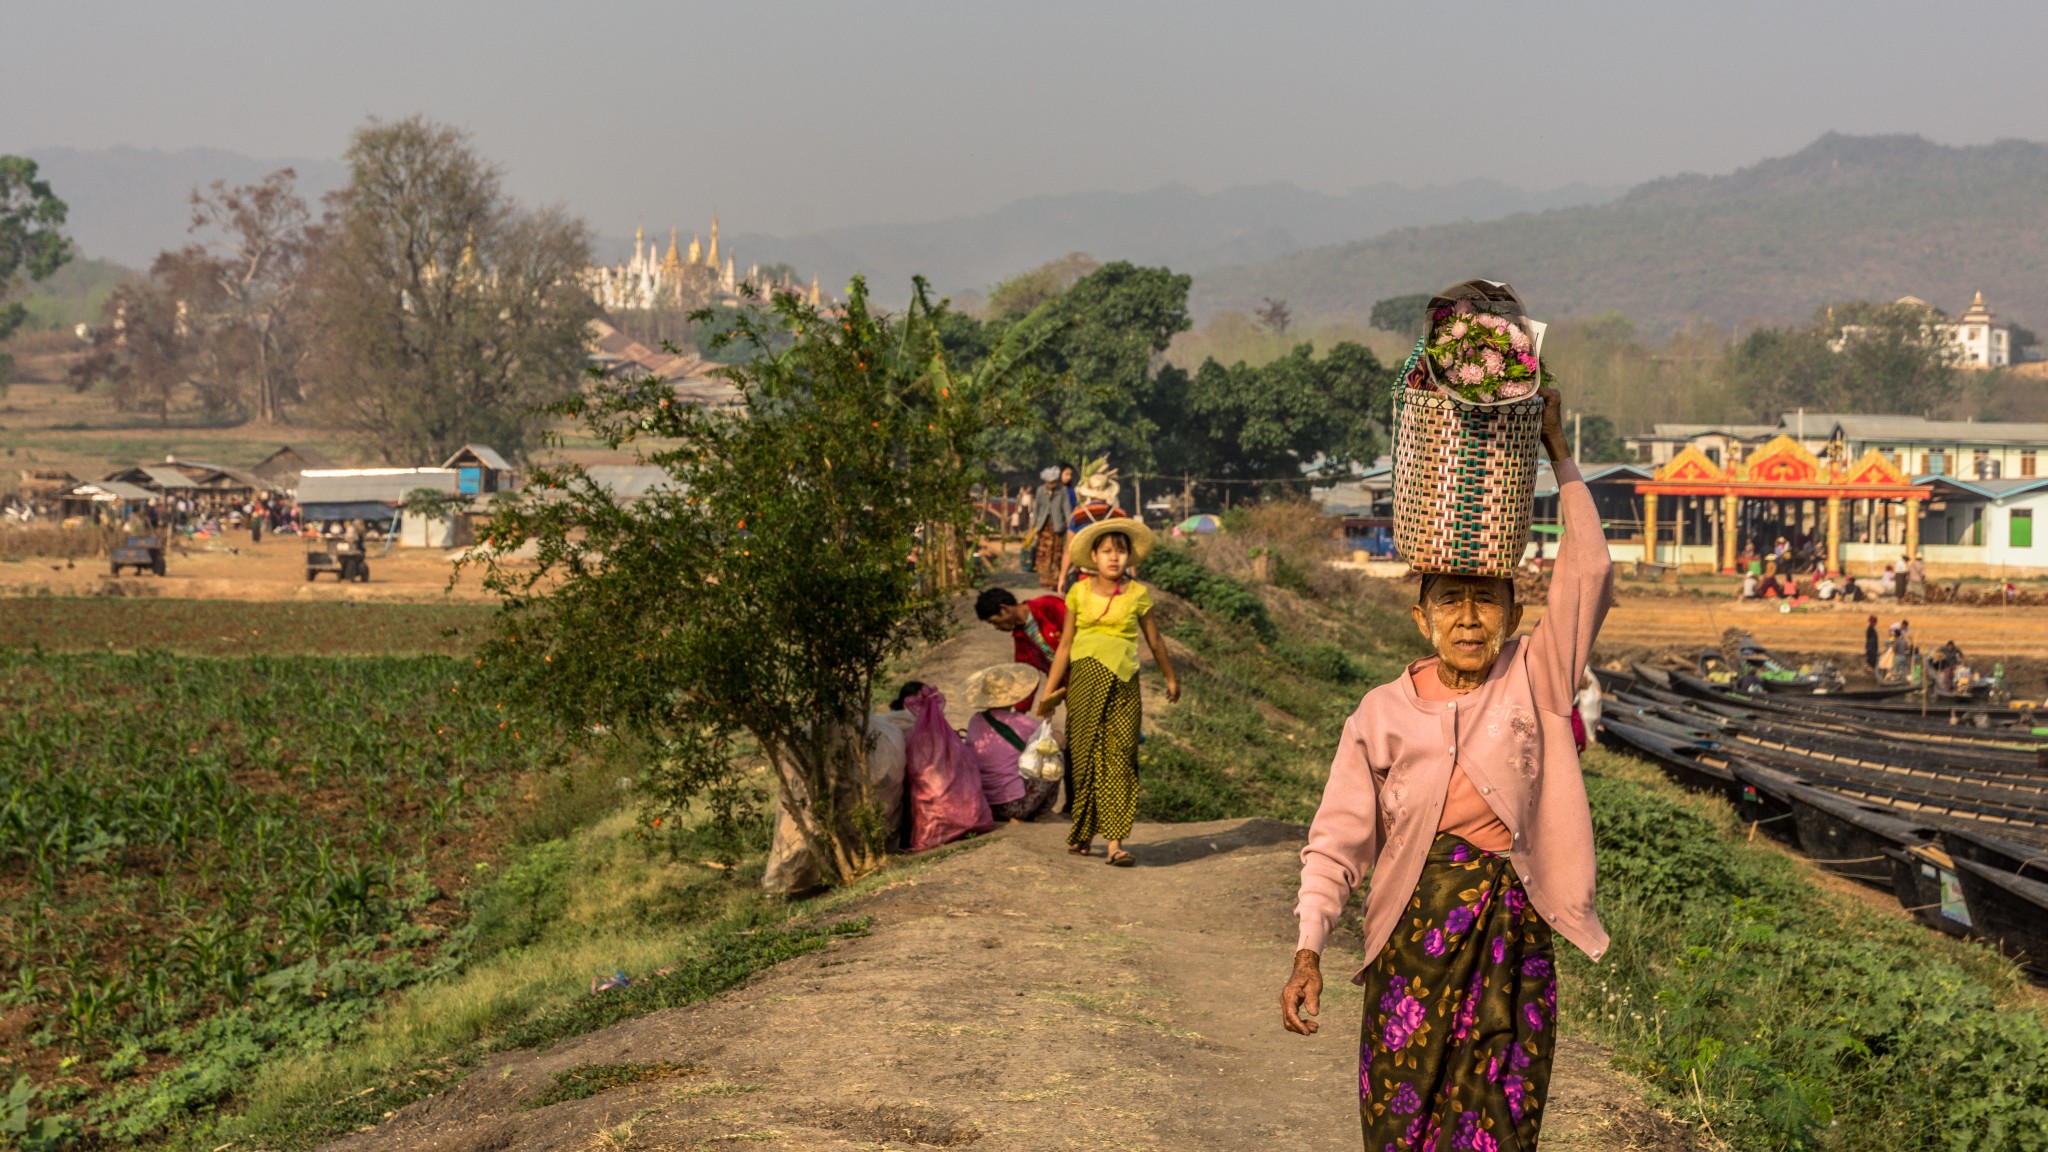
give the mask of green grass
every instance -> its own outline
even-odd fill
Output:
[[[734,869],[697,858],[714,837],[703,823],[692,823],[675,838],[661,836],[627,811],[616,811],[560,840],[542,842],[494,873],[468,901],[472,910],[510,899],[529,899],[557,910],[544,929],[516,944],[502,939],[494,950],[478,944],[462,968],[404,991],[336,1043],[277,1060],[237,1098],[237,1113],[194,1126],[174,1141],[179,1149],[209,1149],[232,1139],[279,1149],[309,1148],[460,1080],[481,1056],[500,1049],[547,1045],[649,1012],[709,998],[774,965],[868,932],[869,920],[848,914],[847,905],[972,844],[897,863],[841,892],[795,905],[760,891],[761,853]],[[628,988],[592,996],[590,982],[619,969],[634,978]],[[553,856],[560,859],[534,868],[532,861]]]
[[[1147,739],[1140,752],[1140,816],[1152,820],[1187,821],[1258,815],[1304,823],[1312,817],[1321,794],[1331,752],[1348,717],[1367,688],[1390,678],[1418,652],[1408,620],[1373,598],[1356,598],[1335,609],[1280,591],[1266,596],[1284,599],[1291,611],[1275,614],[1249,585],[1206,569],[1183,549],[1161,549],[1148,561],[1146,575],[1163,589],[1188,598],[1203,614],[1173,620],[1165,631],[1193,651],[1194,659],[1181,672],[1187,689],[1182,703],[1147,719]]]
[[[1601,911],[1615,947],[1598,966],[1561,947],[1565,1018],[1613,1046],[1624,1064],[1663,1091],[1675,1112],[1704,1120],[1721,1139],[1741,1148],[2048,1150],[2048,1024],[2015,968],[1987,947],[1926,931],[1903,916],[1826,893],[1810,879],[1810,868],[1773,845],[1749,842],[1725,803],[1684,793],[1649,765],[1605,750],[1590,750],[1585,759],[1601,869]]]

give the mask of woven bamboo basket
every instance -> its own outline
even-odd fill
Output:
[[[1412,357],[1393,390],[1394,424],[1393,496],[1395,548],[1416,572],[1510,576],[1521,562],[1529,538],[1544,402],[1540,395],[1489,404],[1470,403],[1450,394],[1409,384],[1427,374],[1415,372],[1416,358]]]

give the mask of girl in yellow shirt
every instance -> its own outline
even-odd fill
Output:
[[[1107,864],[1130,867],[1135,861],[1122,845],[1134,822],[1137,796],[1137,750],[1142,720],[1136,641],[1141,631],[1166,681],[1168,701],[1178,701],[1181,689],[1151,611],[1150,591],[1128,575],[1131,566],[1150,554],[1153,536],[1141,522],[1126,518],[1100,520],[1073,534],[1068,545],[1068,562],[1090,573],[1067,593],[1068,623],[1053,659],[1040,715],[1047,715],[1063,695],[1067,703],[1073,822],[1068,851],[1088,856],[1097,833],[1108,839]]]

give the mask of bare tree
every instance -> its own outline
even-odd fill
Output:
[[[1285,300],[1266,297],[1255,311],[1255,317],[1260,324],[1276,335],[1284,334],[1291,325],[1291,310]]]
[[[373,121],[356,133],[347,156],[352,182],[336,199],[334,237],[321,267],[320,405],[387,460],[406,463],[444,455],[468,441],[483,441],[517,457],[535,441],[543,423],[535,408],[574,393],[581,376],[587,325],[597,308],[577,278],[590,261],[588,229],[561,209],[523,210],[501,191],[499,172],[474,151],[462,132],[416,117],[393,123]]]
[[[287,405],[299,399],[302,373],[311,348],[310,270],[325,234],[294,187],[295,171],[285,167],[255,184],[230,189],[217,180],[208,194],[192,193],[192,232],[215,231],[219,238],[159,256],[153,274],[187,288],[188,320],[208,333],[208,355],[224,386],[232,379],[234,394],[259,422],[284,423]],[[192,315],[203,300],[205,316]]]

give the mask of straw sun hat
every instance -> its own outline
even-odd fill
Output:
[[[1114,516],[1092,523],[1072,533],[1068,542],[1067,561],[1084,570],[1093,571],[1092,555],[1096,541],[1105,534],[1122,532],[1130,541],[1132,563],[1142,562],[1154,548],[1154,537],[1149,528],[1140,521],[1126,516]]]
[[[976,711],[998,708],[1012,708],[1037,691],[1043,681],[1043,675],[1030,665],[1011,663],[986,667],[972,674],[967,681],[966,702],[969,708]]]

